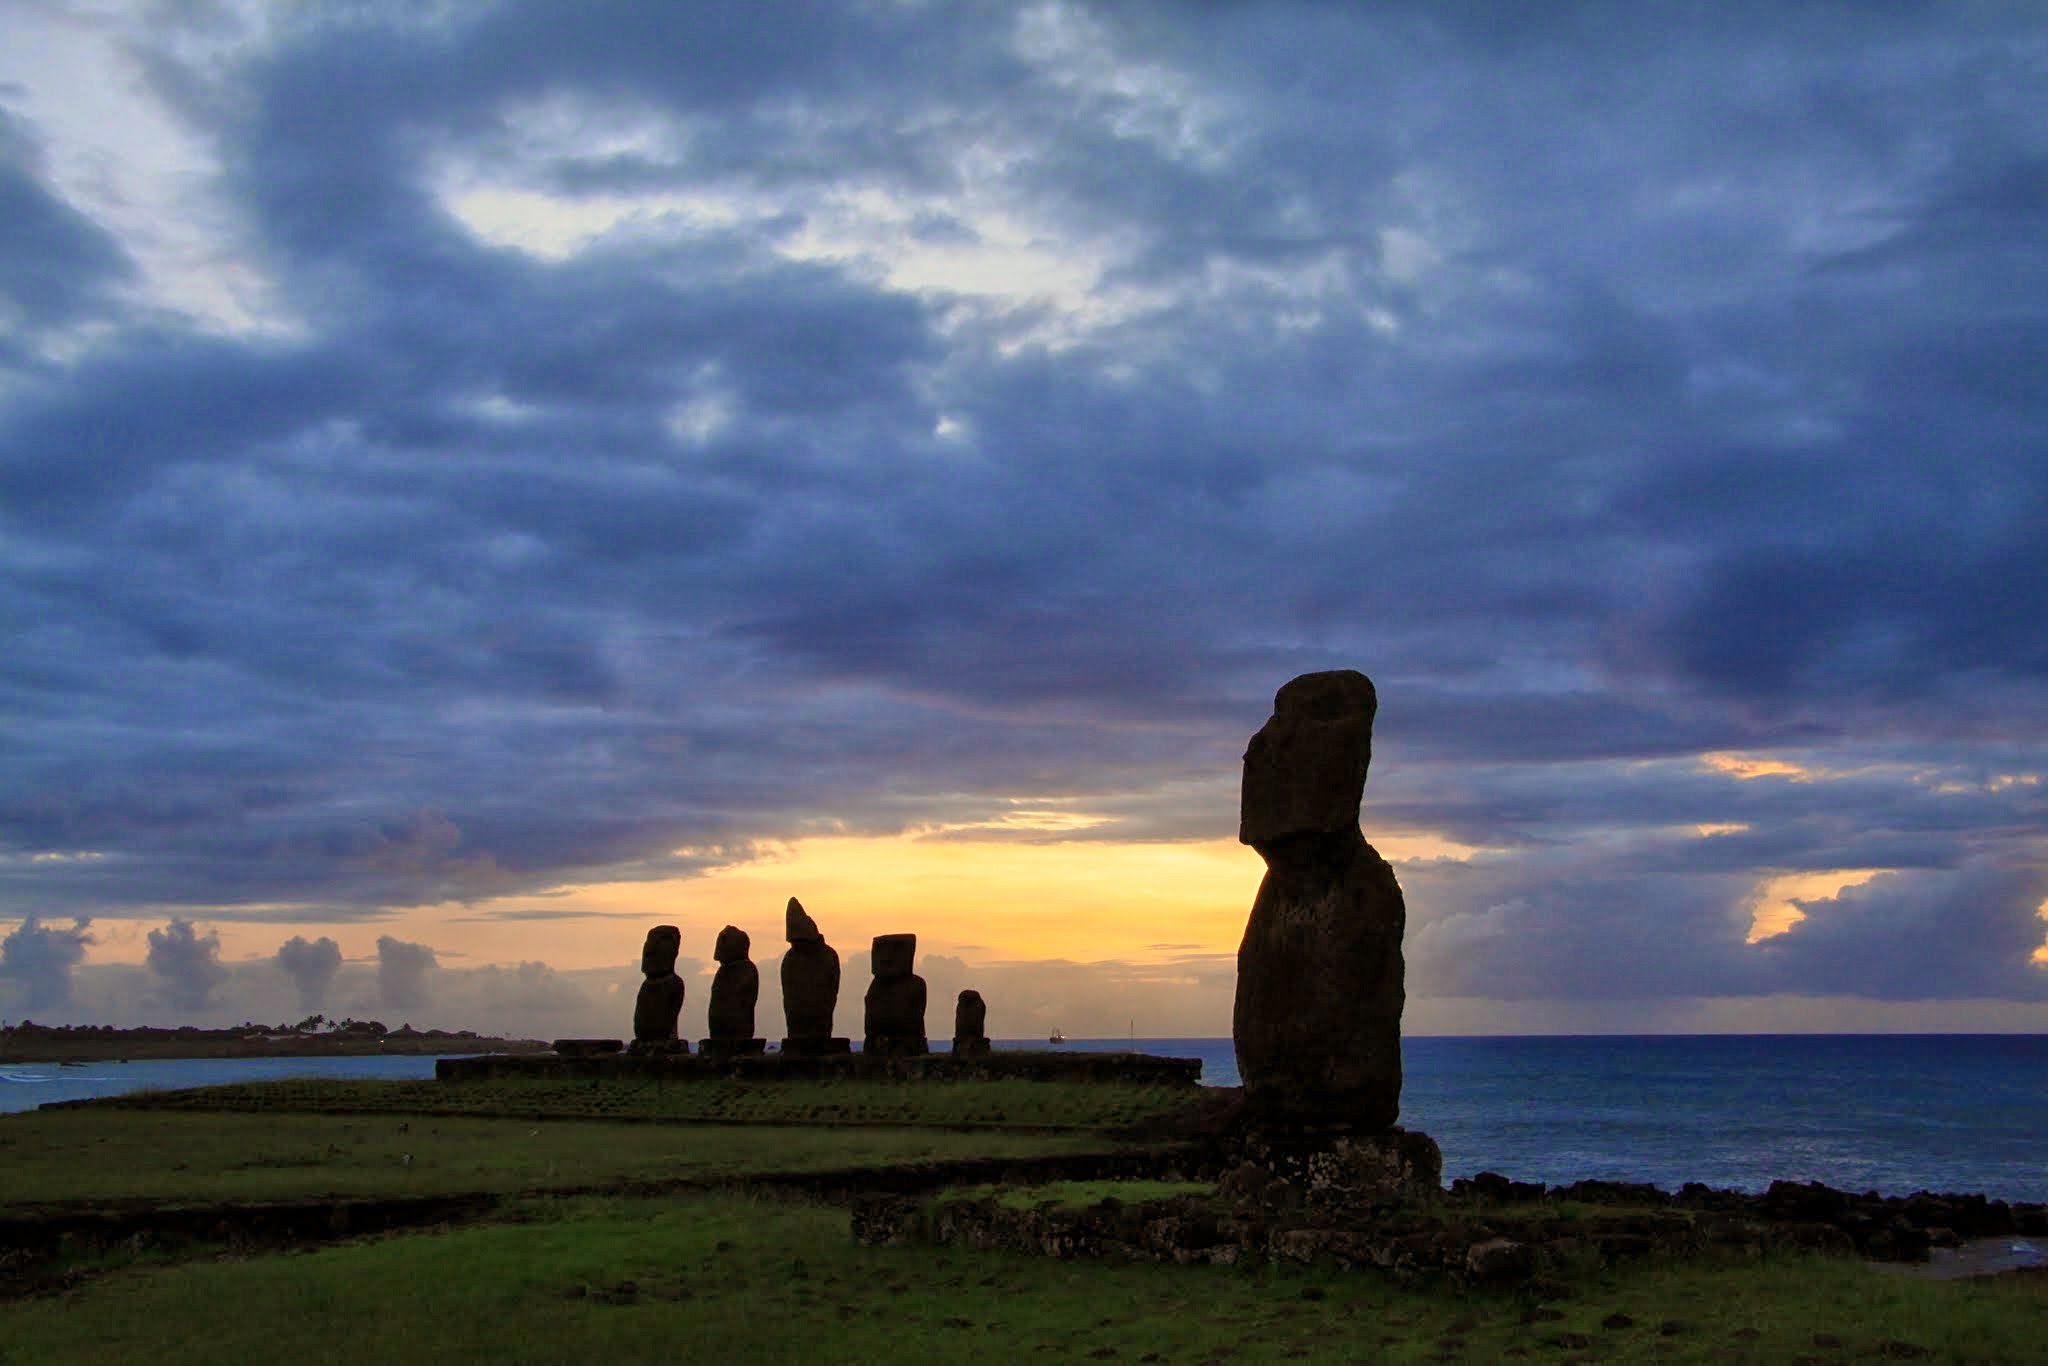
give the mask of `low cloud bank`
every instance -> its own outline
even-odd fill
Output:
[[[173,1009],[185,1013],[206,1012],[215,991],[231,976],[220,958],[220,942],[217,930],[200,935],[191,921],[173,918],[163,929],[149,932],[146,966],[156,979],[160,998]]]
[[[73,971],[83,960],[87,946],[95,941],[88,931],[90,920],[81,916],[67,929],[42,924],[38,916],[32,913],[0,943],[0,981],[12,983],[23,993],[28,1009],[45,1011],[71,1004]]]
[[[295,935],[280,946],[273,961],[293,982],[299,993],[299,1006],[310,1012],[319,1011],[324,1004],[327,993],[344,960],[336,940],[324,936],[314,941]]]

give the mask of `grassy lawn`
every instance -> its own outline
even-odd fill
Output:
[[[1098,1130],[1122,1127],[1197,1104],[1205,1093],[1184,1086],[1022,1081],[963,1082],[846,1080],[752,1082],[719,1080],[653,1082],[502,1080],[450,1083],[423,1081],[280,1080],[169,1092],[135,1093],[98,1102],[92,1107],[257,1112],[377,1112],[534,1118],[702,1121],[763,1124],[918,1125]]]
[[[1076,1262],[921,1245],[859,1247],[843,1207],[728,1193],[547,1195],[634,1182],[1100,1149],[1109,1130],[1190,1103],[1186,1089],[1041,1083],[701,1082],[667,1084],[276,1082],[0,1118],[0,1213],[42,1204],[174,1203],[481,1192],[518,1195],[482,1222],[253,1256],[189,1247],[179,1260],[119,1247],[84,1267],[103,1273],[59,1293],[0,1303],[0,1364],[92,1362],[671,1362],[681,1357],[754,1361],[958,1361],[975,1357],[1153,1362],[1418,1360],[1789,1361],[2037,1359],[2048,1334],[2048,1280],[1942,1284],[1876,1273],[1854,1261],[1783,1255],[1745,1264],[1708,1260],[1575,1272],[1569,1284],[1504,1292],[1262,1263],[1225,1267]],[[1181,1182],[1064,1182],[997,1192],[1008,1204],[1130,1202],[1204,1189]],[[1569,1222],[1612,1212],[1545,1205],[1525,1217]]]
[[[1065,1207],[1088,1207],[1112,1197],[1127,1204],[1190,1195],[1209,1195],[1215,1191],[1215,1183],[1153,1180],[1095,1180],[1091,1181],[1055,1181],[1026,1186],[971,1185],[947,1188],[928,1197],[931,1205],[954,1200],[980,1200],[994,1195],[1004,1207],[1021,1210],[1035,1209],[1047,1204]]]
[[[365,1241],[299,1254],[128,1269],[55,1297],[0,1305],[0,1362],[291,1361],[295,1363],[641,1361],[958,1361],[972,1357],[1147,1361],[1603,1359],[1616,1361],[1847,1360],[1928,1354],[1948,1360],[2036,1360],[2048,1314],[2038,1283],[1938,1284],[1878,1275],[1853,1262],[1795,1258],[1743,1266],[1696,1263],[1591,1277],[1558,1301],[1439,1287],[1403,1288],[1377,1276],[1284,1268],[1189,1268],[1057,1261],[918,1246],[863,1249],[850,1240],[844,1210],[803,1203],[704,1196],[664,1200],[585,1199],[529,1202],[524,1221]]]
[[[684,1127],[582,1120],[510,1120],[438,1115],[371,1115],[152,1111],[93,1108],[0,1116],[0,1210],[31,1204],[122,1201],[259,1201],[331,1196],[414,1195],[585,1187],[616,1182],[832,1168],[980,1156],[1018,1156],[1104,1146],[1091,1135],[963,1133],[933,1128],[790,1128]]]

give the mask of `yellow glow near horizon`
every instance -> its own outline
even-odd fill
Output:
[[[729,922],[749,931],[757,962],[780,956],[785,901],[798,896],[842,954],[862,951],[874,934],[911,930],[920,936],[920,950],[984,962],[1057,959],[1162,964],[1186,955],[1234,954],[1265,866],[1256,853],[1231,838],[1185,842],[1128,842],[989,838],[990,832],[1028,830],[1058,835],[1095,819],[1033,806],[984,824],[886,837],[819,837],[788,842],[760,858],[690,877],[568,885],[537,893],[408,907],[365,921],[312,923],[192,918],[220,934],[223,959],[269,958],[290,935],[334,937],[349,960],[374,959],[380,935],[427,943],[448,967],[539,960],[564,970],[633,963],[646,925],[672,922],[683,929],[685,956],[708,960],[718,929]],[[1392,863],[1469,858],[1480,850],[1427,834],[1394,834],[1374,843]],[[140,928],[94,950],[94,961],[142,961],[146,947]]]
[[[2031,961],[2037,965],[2048,966],[2048,939],[2044,939],[2044,943],[2031,954]],[[2048,898],[2044,900],[2037,909],[2036,915],[2045,922],[2048,922]]]
[[[1833,899],[1845,890],[1865,884],[1877,877],[1896,870],[1879,868],[1808,871],[1773,876],[1761,884],[1750,900],[1752,923],[1745,942],[1752,944],[1785,933],[1806,917],[1794,902]]]

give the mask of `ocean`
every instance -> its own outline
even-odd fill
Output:
[[[1687,1181],[1757,1192],[1776,1179],[1815,1180],[1855,1192],[1976,1191],[2011,1200],[2048,1201],[2048,1036],[1795,1036],[1412,1037],[1404,1041],[1403,1125],[1430,1133],[1443,1148],[1446,1179],[1492,1170],[1519,1180],[1564,1183],[1583,1178],[1646,1182],[1672,1189]],[[0,1065],[0,1112],[21,1111],[54,1100],[290,1076],[421,1078],[433,1075],[433,1057],[157,1060],[122,1063]],[[1202,1059],[1206,1084],[1234,1085],[1238,1079],[1229,1039],[1127,1039],[1066,1040],[1066,1051],[1137,1050]],[[998,1047],[1047,1047],[1035,1041],[998,1042]]]

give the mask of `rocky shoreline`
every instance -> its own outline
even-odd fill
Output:
[[[1888,1263],[1924,1263],[1932,1250],[2000,1236],[2048,1237],[2048,1205],[2002,1201],[1975,1193],[1856,1194],[1813,1183],[1777,1182],[1760,1195],[1688,1184],[1675,1193],[1652,1186],[1589,1180],[1552,1188],[1491,1173],[1456,1180],[1440,1200],[1364,1206],[1311,1205],[1296,1188],[1243,1169],[1225,1174],[1216,1192],[1128,1202],[1110,1198],[1085,1207],[1047,1201],[1023,1208],[994,1194],[926,1202],[895,1195],[869,1195],[854,1202],[853,1234],[867,1244],[907,1239],[1069,1258],[1115,1257],[1156,1262],[1231,1264],[1255,1258],[1383,1271],[1405,1278],[1442,1275],[1488,1284],[1554,1277],[1585,1266],[1719,1254],[1746,1261],[1789,1250],[1841,1255]]]

